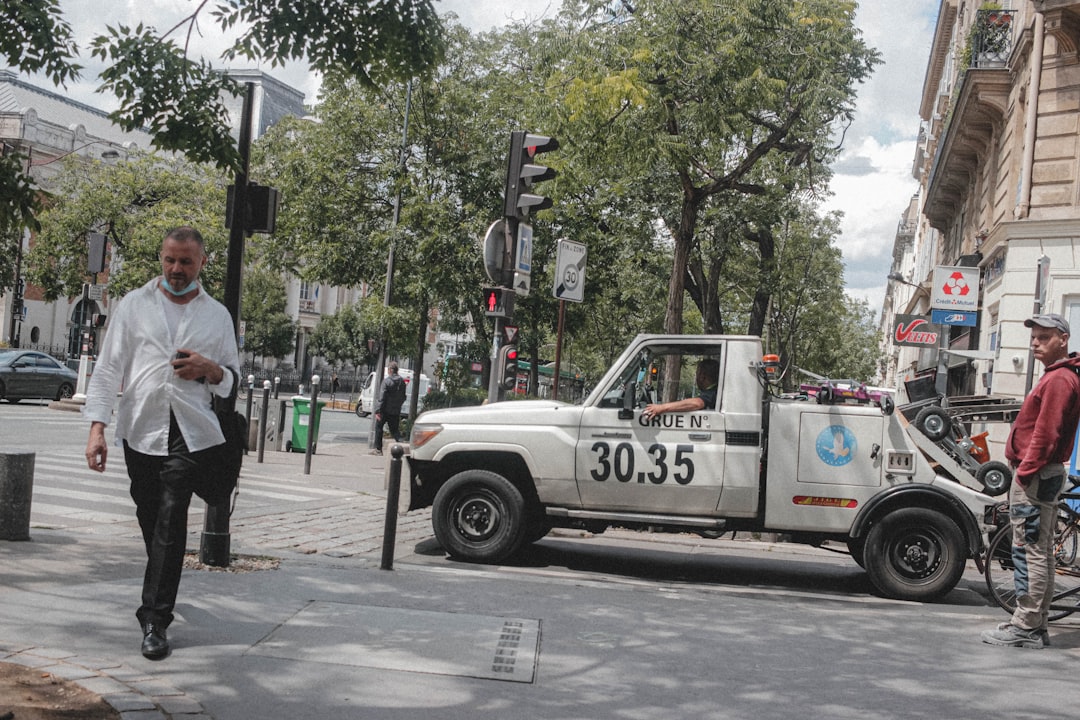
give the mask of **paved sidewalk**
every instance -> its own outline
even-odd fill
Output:
[[[197,698],[173,686],[162,674],[176,658],[155,664],[140,657],[138,627],[131,614],[137,602],[145,558],[133,509],[130,523],[92,525],[74,531],[32,527],[30,542],[0,542],[0,605],[0,662],[20,664],[77,684],[103,698],[127,720],[159,718],[211,718]],[[381,564],[393,444],[388,442],[384,456],[371,456],[365,444],[326,442],[310,460],[310,473],[305,473],[305,454],[265,451],[262,464],[253,450],[245,460],[236,507],[230,523],[232,553],[292,558],[315,554],[327,559],[354,558],[357,568],[373,570]],[[271,508],[246,509],[244,503],[244,477],[296,482],[311,482],[355,491],[342,498]],[[401,491],[394,555],[407,555],[432,538],[429,510],[404,515],[408,494],[408,466],[402,458]],[[212,578],[235,574],[228,570],[185,570],[180,592],[178,618],[170,631],[174,647],[183,645],[185,601],[195,585],[214,585]],[[202,527],[194,522],[189,527],[188,552],[198,552]],[[106,643],[91,630],[104,618],[109,629]],[[197,594],[210,599],[221,590],[210,586]],[[287,573],[272,570],[256,571],[278,579]],[[92,610],[107,595],[108,609]],[[77,635],[68,628],[80,627]]]

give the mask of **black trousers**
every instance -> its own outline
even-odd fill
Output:
[[[147,560],[140,606],[136,614],[141,624],[151,622],[164,629],[172,622],[186,548],[188,512],[192,495],[201,479],[200,462],[205,451],[194,453],[189,450],[171,413],[167,456],[151,456],[133,450],[124,442],[124,451],[130,482],[130,493],[136,505],[136,512],[147,553]]]
[[[401,416],[400,414],[391,415],[387,414],[380,414],[379,418],[376,422],[376,429],[375,433],[376,441],[376,447],[381,451],[383,444],[383,439],[384,425],[388,427],[392,438],[396,443],[401,441],[399,429]]]

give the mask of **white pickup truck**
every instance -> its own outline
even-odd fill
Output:
[[[635,338],[580,406],[554,401],[512,401],[426,412],[418,418],[411,433],[410,509],[432,506],[435,537],[453,558],[482,562],[500,562],[556,527],[583,528],[596,533],[613,526],[717,536],[730,531],[778,532],[803,543],[844,542],[882,596],[925,601],[948,593],[959,581],[968,558],[981,559],[996,500],[937,473],[909,438],[909,430],[887,399],[881,404],[822,404],[778,397],[767,381],[759,337],[641,335]],[[642,411],[649,404],[699,395],[708,399],[703,409],[646,416]],[[702,359],[716,362],[720,370],[715,390],[695,390],[695,368]]]

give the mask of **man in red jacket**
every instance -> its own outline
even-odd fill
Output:
[[[1069,325],[1059,314],[1039,314],[1024,322],[1031,330],[1031,345],[1035,358],[1045,365],[1045,372],[1033,391],[1028,395],[1015,419],[1006,446],[1006,456],[1014,470],[1014,480],[1009,493],[1010,519],[1013,531],[1012,554],[1017,607],[1010,622],[981,633],[983,642],[1003,646],[1040,649],[1049,645],[1048,614],[1054,591],[1055,562],[1053,544],[1057,500],[1063,488],[1066,472],[1064,465],[1072,455],[1080,408],[1080,355],[1068,353]]]

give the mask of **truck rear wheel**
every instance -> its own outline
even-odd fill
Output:
[[[507,479],[493,472],[473,469],[461,472],[451,477],[439,490],[433,502],[432,520],[434,532],[443,549],[456,559],[479,562],[500,562],[518,550],[525,538],[525,501],[520,491]]]
[[[866,569],[874,586],[884,595],[894,599],[924,601],[936,599],[953,589],[961,578],[966,561],[965,542],[962,532],[953,520],[939,512],[923,508],[905,508],[889,513],[873,526],[868,534],[864,557]]]

